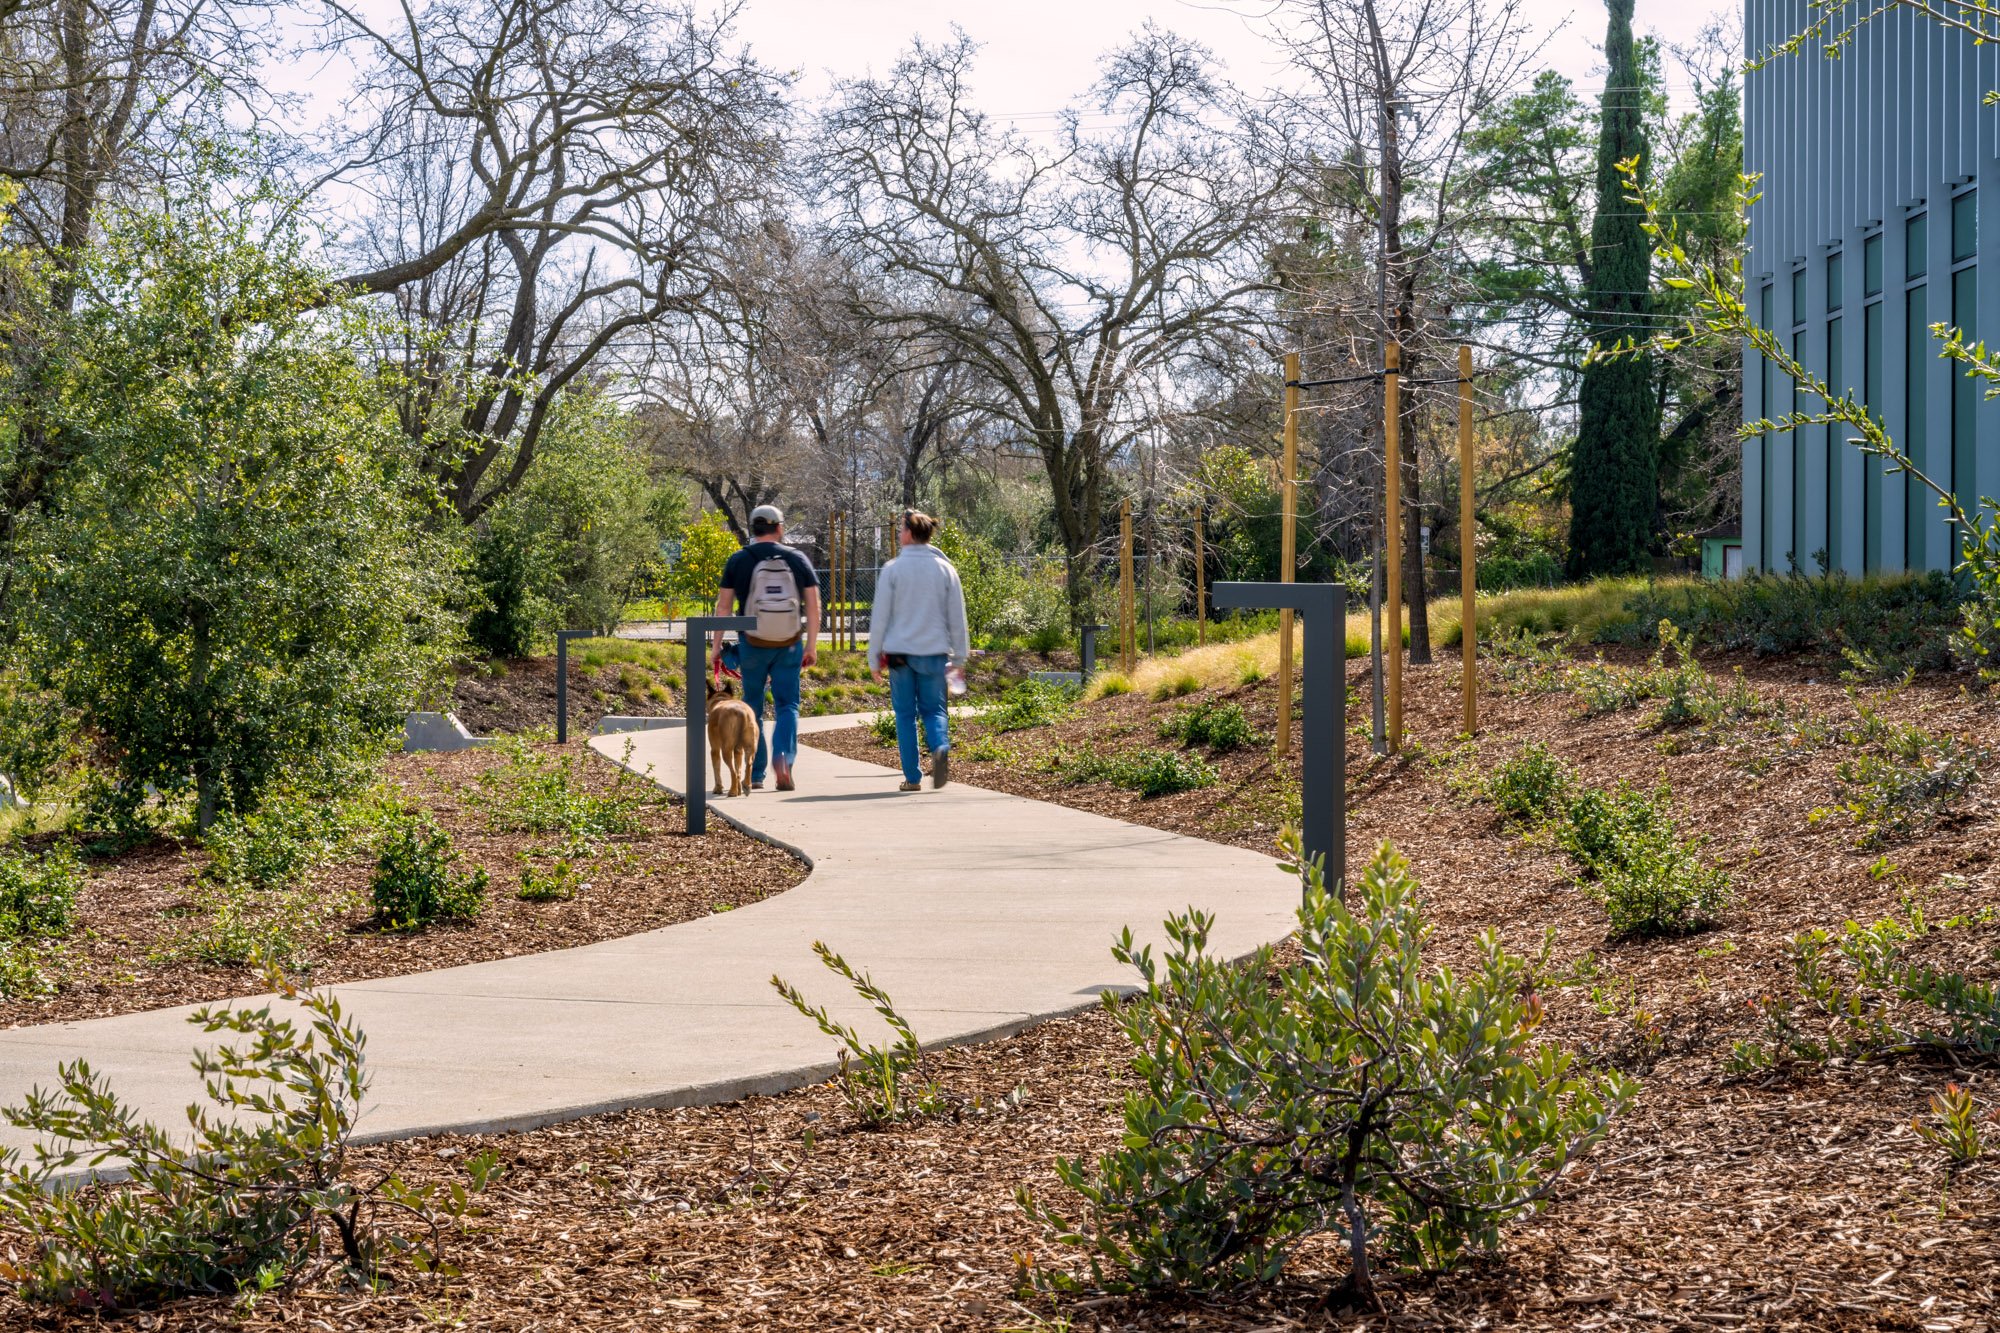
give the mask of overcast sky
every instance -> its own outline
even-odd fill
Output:
[[[1151,17],[1161,25],[1198,39],[1218,53],[1236,83],[1251,89],[1281,77],[1277,53],[1259,16],[1270,12],[1274,0],[747,0],[737,29],[765,63],[801,74],[801,92],[816,96],[833,76],[883,71],[915,33],[941,40],[955,23],[983,44],[975,90],[979,105],[1032,131],[1092,81],[1097,57]],[[1601,4],[1569,0],[1521,0],[1536,32],[1549,36],[1544,62],[1593,92],[1600,83],[1605,14]],[[1672,43],[1691,43],[1705,25],[1720,17],[1740,25],[1741,4],[1713,5],[1707,0],[1639,0],[1634,26]]]

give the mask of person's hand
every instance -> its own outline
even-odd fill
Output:
[[[801,662],[802,669],[813,667],[817,663],[818,655],[815,646],[808,644],[804,649]]]
[[[886,664],[879,662],[873,666],[872,674],[875,681],[879,684],[886,682]]]

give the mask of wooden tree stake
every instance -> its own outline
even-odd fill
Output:
[[[1284,386],[1281,473],[1282,525],[1280,583],[1295,583],[1296,534],[1297,417],[1300,398],[1300,356],[1296,353],[1287,353],[1283,362]],[[1276,734],[1276,753],[1288,754],[1291,748],[1294,659],[1293,648],[1294,610],[1281,608],[1279,615],[1278,711]]]
[[[1206,622],[1207,596],[1205,574],[1205,556],[1202,508],[1197,507],[1194,517],[1194,554],[1196,587],[1198,646],[1206,646]]]
[[[1402,556],[1403,534],[1401,482],[1400,411],[1400,344],[1392,341],[1385,346],[1385,500],[1386,608],[1389,620],[1384,633],[1387,667],[1388,750],[1392,755],[1400,752],[1403,733],[1402,687],[1403,643]]]
[[[1472,737],[1477,731],[1476,623],[1476,557],[1474,499],[1474,452],[1471,348],[1461,345],[1458,352],[1458,414],[1460,485],[1461,612],[1463,733]]]

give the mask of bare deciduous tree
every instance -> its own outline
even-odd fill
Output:
[[[731,48],[727,19],[652,0],[446,0],[417,12],[405,5],[398,27],[378,27],[354,8],[329,0],[331,38],[360,49],[367,63],[337,179],[385,199],[342,286],[357,293],[392,293],[406,319],[429,335],[404,350],[412,380],[425,395],[405,416],[432,441],[430,462],[460,516],[474,520],[521,482],[555,398],[635,343],[643,349],[670,315],[703,309],[714,295],[720,260],[760,213],[775,152],[778,114],[773,79]],[[440,404],[457,429],[437,432]]]
[[[1284,0],[1275,28],[1312,90],[1300,108],[1326,123],[1328,170],[1306,177],[1316,192],[1313,209],[1326,220],[1358,214],[1380,228],[1386,311],[1378,317],[1373,299],[1340,311],[1342,323],[1377,330],[1379,338],[1400,343],[1406,380],[1450,366],[1448,318],[1456,296],[1450,273],[1468,227],[1480,216],[1468,135],[1495,102],[1513,88],[1535,48],[1527,44],[1519,0],[1474,0],[1451,6],[1432,0]],[[1403,512],[1397,525],[1404,548],[1412,660],[1429,661],[1422,539],[1422,473],[1417,456],[1419,396],[1403,395]],[[1350,284],[1345,299],[1358,298]]]
[[[1150,26],[1106,59],[1091,98],[1067,118],[1057,149],[1042,152],[973,109],[967,89],[975,48],[962,34],[944,47],[918,44],[883,78],[841,83],[827,118],[822,172],[846,249],[920,291],[918,298],[876,312],[884,329],[923,332],[954,347],[992,390],[992,409],[1034,444],[1050,484],[1074,614],[1084,606],[1087,557],[1103,526],[1108,470],[1132,437],[1136,379],[1223,330],[1261,324],[1268,314],[1262,252],[1282,189],[1258,143],[1267,125],[1248,100],[1217,80],[1205,50]]]

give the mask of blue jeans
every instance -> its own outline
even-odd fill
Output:
[[[751,706],[757,718],[759,736],[751,774],[752,783],[764,782],[771,752],[789,766],[796,757],[804,638],[779,648],[760,647],[745,641],[739,641],[739,663],[744,700]],[[767,684],[774,707],[774,721],[768,747],[763,725]]]
[[[946,672],[949,658],[943,654],[907,656],[905,667],[892,667],[889,672],[891,700],[896,720],[900,760],[906,780],[913,783],[921,780],[916,726],[921,717],[925,742],[934,754],[949,749]]]

